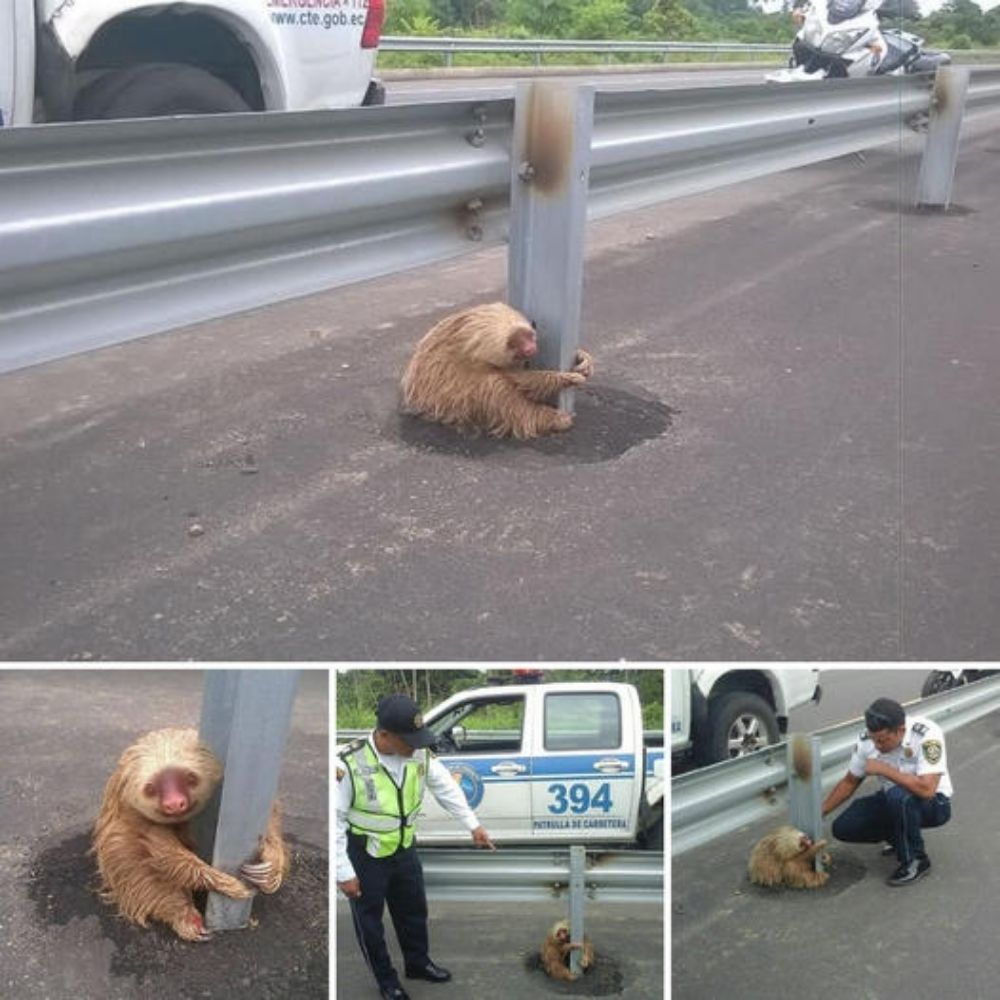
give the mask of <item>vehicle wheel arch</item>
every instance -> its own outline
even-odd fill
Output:
[[[239,94],[251,110],[258,111],[285,107],[285,94],[281,76],[270,47],[251,24],[217,8],[206,5],[193,10],[189,5],[183,15],[170,7],[149,16],[126,12],[103,23],[89,39],[74,62],[74,70],[80,90],[105,72],[125,69],[148,63],[179,63],[194,66],[216,76]]]

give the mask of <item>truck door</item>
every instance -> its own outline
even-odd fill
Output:
[[[34,61],[34,25],[33,0],[13,0],[12,3],[0,3],[0,117],[2,125],[25,124],[31,121],[33,97]]]
[[[14,6],[1,5],[0,10],[0,125],[10,125],[13,116],[15,35]]]
[[[676,750],[686,747],[690,741],[691,719],[691,685],[690,670],[671,669],[669,673],[670,679],[670,695],[671,747]]]
[[[429,728],[438,735],[437,755],[447,768],[490,835],[508,841],[530,839],[532,761],[522,750],[525,728],[525,697],[521,694],[498,694],[479,696],[451,706],[445,714],[428,722]],[[466,844],[472,842],[465,827],[453,819],[427,793],[417,823],[417,835],[421,842]]]
[[[641,736],[641,722],[631,717],[617,691],[566,691],[546,692],[543,697],[541,728],[542,747],[536,749],[532,787],[532,829],[536,839],[564,836],[567,842],[632,838],[635,832],[641,785],[642,746],[635,743]]]

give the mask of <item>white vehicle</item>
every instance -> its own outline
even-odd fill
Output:
[[[460,692],[424,714],[424,724],[438,736],[435,749],[495,842],[511,844],[627,843],[637,841],[650,848],[662,849],[665,772],[662,736],[657,747],[644,745],[641,702],[633,685],[617,683],[567,682],[483,688]],[[416,823],[420,845],[466,845],[469,835],[427,794]],[[496,729],[492,720],[499,708],[506,722],[517,719],[516,728]]]
[[[384,88],[372,75],[385,12],[385,0],[187,0],[181,3],[152,0],[0,0],[0,124],[143,117],[224,112],[332,108],[384,103]]]
[[[819,670],[802,668],[706,668],[670,670],[671,744],[672,758],[682,759],[693,756],[698,765],[709,764],[748,754],[778,741],[786,731],[788,714],[794,708],[820,700]]]
[[[801,24],[793,42],[789,68],[765,76],[768,81],[781,83],[808,80],[929,72],[952,61],[947,54],[924,50],[922,38],[896,28],[883,30],[877,12],[883,0],[807,0],[792,13]]]

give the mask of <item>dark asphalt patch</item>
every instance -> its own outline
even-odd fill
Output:
[[[320,1000],[328,996],[328,856],[325,851],[286,836],[292,851],[292,868],[287,881],[274,896],[256,896],[250,930],[220,934],[206,944],[183,942],[162,924],[152,923],[146,930],[126,922],[97,897],[98,876],[93,857],[89,856],[90,834],[88,830],[42,848],[28,870],[28,893],[41,924],[67,925],[71,920],[97,917],[103,934],[115,945],[110,974],[126,979],[132,976],[142,989],[142,996],[168,996],[182,1000],[212,1000],[237,995],[255,1000]]]
[[[876,200],[854,202],[855,207],[884,213],[895,216],[899,215],[920,217],[925,216],[936,216],[963,217],[976,215],[978,210],[951,203],[947,209],[939,206],[916,205],[909,202],[901,202],[894,199],[874,199]]]
[[[640,443],[663,436],[671,427],[676,410],[636,387],[625,389],[601,385],[576,394],[576,421],[570,431],[529,441],[516,441],[460,433],[452,429],[404,414],[397,414],[387,430],[389,435],[417,449],[488,461],[503,465],[592,464],[616,459]]]
[[[614,959],[595,952],[594,962],[590,968],[576,980],[570,982],[554,980],[547,976],[542,967],[540,953],[535,952],[526,956],[524,964],[531,975],[533,983],[546,985],[553,994],[569,996],[605,996],[625,993],[626,986],[620,966]]]

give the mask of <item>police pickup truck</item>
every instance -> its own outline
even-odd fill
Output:
[[[627,683],[565,682],[474,689],[460,692],[424,714],[424,724],[436,734],[435,752],[448,768],[493,840],[507,844],[634,843],[653,849],[662,849],[665,770],[662,734],[644,739],[641,704],[636,689]],[[426,795],[417,822],[419,842],[424,845],[466,844],[469,834]],[[491,720],[502,712],[505,729],[492,728]]]
[[[818,669],[782,667],[743,668],[704,667],[692,669],[671,669],[670,674],[671,751],[673,763],[694,763],[701,766],[748,754],[778,741],[786,731],[788,714],[793,709],[821,698]]]
[[[384,103],[384,87],[372,76],[385,13],[384,0],[99,0],[0,0],[0,125],[225,112],[333,108]]]

